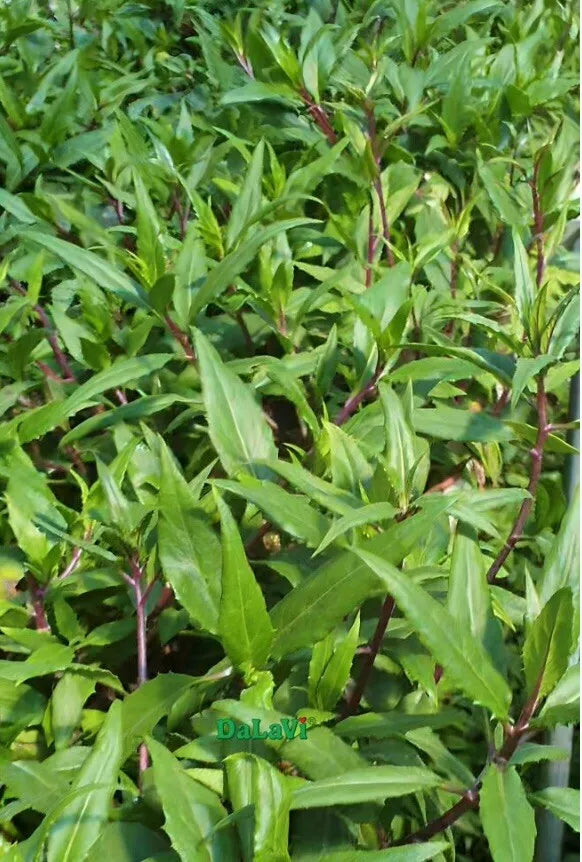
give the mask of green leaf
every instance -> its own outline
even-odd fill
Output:
[[[144,860],[155,860],[155,862],[169,861],[172,857],[168,855],[168,843],[159,833],[147,828],[139,823],[121,821],[107,824],[99,838],[92,848],[86,862],[100,862],[105,858],[117,862],[144,862]]]
[[[361,451],[355,439],[334,424],[324,421],[323,426],[328,436],[330,450],[332,478],[335,485],[356,495],[361,484],[365,484],[371,479],[372,470]]]
[[[163,248],[160,241],[160,235],[161,231],[155,208],[141,177],[134,170],[133,179],[136,196],[137,222],[137,248],[140,259],[145,265],[148,275],[148,283],[153,286],[165,273],[165,261]]]
[[[322,566],[297,586],[272,608],[270,616],[275,633],[273,654],[280,657],[300,647],[314,643],[327,635],[343,618],[361,603],[364,599],[383,594],[385,589],[382,579],[363,562],[357,564],[351,552],[345,551]],[[375,553],[382,554],[391,562],[398,564],[417,543],[425,538],[434,517],[422,513],[392,526],[382,534],[369,542],[366,547]]]
[[[264,141],[260,140],[254,151],[240,190],[233,205],[226,231],[226,243],[227,251],[231,249],[260,208],[261,202],[261,192],[264,156]]]
[[[550,745],[545,745],[533,743],[523,742],[519,746],[511,758],[511,765],[520,765],[534,762],[537,763],[545,760],[552,761],[561,761],[569,759],[569,752],[565,749]]]
[[[168,714],[176,701],[199,682],[198,678],[181,674],[168,673],[159,675],[144,684],[125,699],[122,706],[123,739],[123,760],[127,759],[141,740],[152,731],[161,719]]]
[[[163,444],[161,450],[161,475],[159,499],[160,518],[158,528],[158,539],[160,559],[165,576],[172,586],[179,601],[198,625],[210,632],[216,633],[218,625],[222,570],[221,565],[220,544],[206,516],[179,470],[170,452]]]
[[[27,239],[44,248],[59,258],[70,268],[83,274],[94,281],[106,291],[112,293],[129,304],[145,309],[149,307],[147,296],[143,290],[127,276],[102,258],[95,254],[74,244],[37,231],[26,230],[22,232],[23,238]]]
[[[122,727],[121,704],[113,703],[108,712],[95,744],[72,786],[72,790],[79,790],[89,785],[106,785],[105,788],[91,790],[68,804],[50,831],[48,846],[48,861],[53,862],[74,862],[85,857],[101,833],[108,820],[110,803],[117,784],[118,773],[122,762]]]
[[[344,719],[336,727],[336,732],[340,735],[355,739],[367,737],[375,739],[384,739],[393,736],[400,736],[420,728],[440,728],[455,725],[462,726],[462,713],[454,710],[447,710],[432,714],[414,713],[410,714],[393,712],[385,715],[372,712]]]
[[[266,467],[276,473],[303,493],[325,508],[340,515],[345,515],[362,506],[361,501],[357,497],[314,475],[298,464],[278,460],[265,462]]]
[[[313,727],[307,730],[307,739],[295,738],[289,741],[283,741],[267,738],[264,743],[276,751],[278,756],[295,764],[301,773],[312,779],[318,780],[366,767],[366,761],[355,750],[340,739],[329,729],[322,727]],[[259,727],[262,733],[268,732],[271,723],[281,723],[282,719],[293,720],[293,717],[277,711],[249,705],[235,700],[217,700],[212,705],[212,710],[220,715],[225,715],[251,727],[254,718],[259,721]]]
[[[20,731],[30,726],[40,724],[45,711],[46,700],[44,696],[33,688],[24,684],[12,682],[0,677],[0,743],[10,743],[17,736]]]
[[[447,842],[439,841],[435,841],[428,843],[423,843],[374,851],[338,851],[325,854],[325,862],[361,862],[400,862],[422,862],[432,859],[441,854],[451,846]],[[367,860],[362,860],[365,854]],[[317,857],[318,862],[321,857]]]
[[[514,767],[503,769],[492,763],[486,772],[480,793],[480,816],[494,862],[529,862],[533,859],[536,830],[534,812],[528,802],[520,779]]]
[[[311,703],[321,710],[330,710],[334,708],[348,681],[352,663],[358,643],[360,624],[359,614],[345,636],[337,643],[333,633],[314,647],[309,667],[308,688]]]
[[[68,783],[50,767],[48,763],[40,763],[24,760],[16,761],[0,761],[0,779],[5,786],[9,795],[16,797],[24,803],[26,808],[31,808],[36,811],[46,813],[55,805],[68,789]]]
[[[435,20],[432,26],[432,39],[440,38],[461,26],[471,17],[487,12],[489,19],[493,18],[493,12],[494,10],[503,8],[503,4],[495,0],[468,0],[470,1],[454,7],[449,11],[440,14]]]
[[[449,441],[466,442],[501,442],[511,440],[512,432],[500,421],[485,413],[475,413],[469,410],[462,410],[444,405],[433,408],[416,408],[413,414],[413,422],[415,430],[419,433]]]
[[[518,205],[513,196],[498,179],[491,167],[480,162],[478,166],[478,172],[486,192],[502,220],[504,222],[509,225],[517,228],[523,223],[524,219],[523,215]]]
[[[313,224],[316,220],[308,218],[296,218],[276,222],[268,226],[256,230],[235,249],[225,256],[211,271],[202,287],[195,293],[191,309],[191,316],[198,314],[206,305],[217,300],[221,293],[229,287],[235,278],[243,272],[261,248],[270,240],[288,230],[309,224]]]
[[[59,644],[50,644],[38,648],[24,661],[0,660],[0,678],[17,682],[23,682],[30,679],[47,675],[65,670],[74,661],[74,651],[70,647]]]
[[[22,199],[12,194],[2,187],[0,190],[0,206],[15,217],[19,221],[25,224],[32,224],[38,221],[37,217],[33,213]]]
[[[175,358],[172,354],[153,354],[144,356],[121,359],[102,371],[95,374],[76,389],[74,393],[63,401],[54,401],[34,410],[28,411],[19,425],[18,430],[19,439],[23,444],[46,434],[83,409],[91,405],[95,397],[110,389],[126,386],[162,368],[171,360]]]
[[[248,806],[253,806],[253,819],[251,824],[244,820],[237,822],[245,862],[270,862],[275,859],[281,862],[289,858],[287,847],[288,843],[290,799],[289,787],[283,775],[263,759],[252,754],[240,753],[226,758],[224,762],[228,786],[228,793],[234,812],[240,811]]]
[[[222,642],[226,652],[235,667],[245,670],[262,668],[268,659],[273,637],[273,633],[263,595],[252,570],[248,563],[242,541],[236,524],[228,507],[217,493],[216,501],[220,515],[222,531],[222,592],[220,600],[219,627]]]
[[[572,595],[569,588],[563,588],[555,593],[545,605],[528,632],[523,650],[525,673],[529,693],[536,692],[540,699],[550,692],[567,669],[572,633]]]
[[[51,721],[56,751],[67,747],[75,731],[80,724],[83,706],[95,688],[96,681],[90,677],[75,673],[65,673],[55,686],[51,699]]]
[[[544,726],[551,727],[557,724],[570,724],[578,721],[580,712],[580,666],[578,664],[568,668],[546,700],[537,720]]]
[[[447,610],[409,577],[398,571],[395,567],[378,556],[362,549],[353,549],[354,553],[384,581],[386,588],[415,629],[419,637],[437,661],[445,670],[449,679],[470,698],[486,707],[499,719],[507,718],[511,696],[511,692],[505,680],[492,665],[488,656],[481,644],[465,629],[461,628]]]
[[[397,483],[397,501],[400,508],[404,509],[408,502],[408,477],[418,458],[418,454],[414,432],[406,415],[401,401],[393,390],[386,385],[380,384],[379,389],[385,424],[386,444],[384,456],[386,466],[390,469],[390,474]]]
[[[442,780],[429,770],[418,767],[376,766],[344,773],[338,776],[306,784],[294,791],[291,804],[292,810],[299,809],[375,801],[382,802],[388,798],[399,797],[437,786]]]
[[[261,410],[250,391],[234,373],[224,365],[215,349],[199,331],[196,336],[196,347],[199,360],[203,391],[210,438],[226,472],[232,475],[241,470],[248,471],[259,478],[266,478],[264,469],[257,465],[259,461],[277,457],[271,430]]]
[[[449,579],[448,600],[448,610],[462,628],[468,630],[478,641],[483,639],[490,610],[489,590],[486,575],[486,568],[475,530],[465,524],[459,523],[454,538]]]
[[[320,554],[335,540],[350,530],[365,525],[391,519],[396,513],[396,509],[389,503],[375,503],[363,506],[337,520],[327,532],[314,552],[313,556]]]
[[[240,482],[224,480],[214,480],[214,486],[234,494],[252,503],[262,510],[269,521],[311,547],[318,545],[328,526],[328,522],[323,515],[310,505],[304,497],[291,494],[273,483],[262,481],[251,477],[243,476]]]
[[[553,542],[546,558],[544,568],[540,579],[537,584],[539,597],[542,604],[547,603],[553,594],[564,587],[570,586],[577,609],[579,605],[578,599],[579,591],[579,565],[580,543],[579,533],[580,513],[579,488],[576,487],[566,513],[561,523],[559,531]]]
[[[518,231],[515,228],[512,233],[514,249],[514,268],[515,290],[515,298],[517,306],[522,322],[526,328],[529,328],[529,316],[535,300],[535,288],[530,269],[528,256]]]
[[[164,829],[171,839],[172,845],[184,862],[190,862],[194,858],[203,862],[217,862],[224,859],[235,858],[235,850],[231,830],[215,828],[219,822],[225,818],[227,813],[221,804],[217,795],[187,774],[176,759],[165,746],[150,738],[147,743],[152,759],[155,785],[161,801],[165,817]]]
[[[512,386],[512,390],[511,405],[513,409],[517,406],[522,393],[527,386],[532,383],[541,370],[554,361],[553,357],[543,355],[533,358],[518,358]]]
[[[287,105],[300,104],[300,100],[293,89],[289,86],[282,84],[271,84],[257,81],[253,81],[238,88],[232,89],[225,93],[221,100],[222,105],[227,105],[261,101],[270,101],[281,102]]]
[[[580,833],[580,791],[572,788],[552,787],[548,787],[538,792],[530,795],[530,799],[535,805],[542,806],[569,825],[576,832]]]

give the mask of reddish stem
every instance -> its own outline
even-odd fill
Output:
[[[164,321],[171,333],[179,344],[181,345],[188,360],[195,361],[196,357],[194,350],[186,333],[181,330],[171,318],[169,314],[164,315]]]
[[[376,250],[377,242],[374,232],[373,217],[373,208],[370,204],[370,210],[368,228],[367,264],[366,270],[365,283],[366,289],[371,286],[373,274],[373,263]]]
[[[253,80],[255,79],[254,71],[250,59],[241,53],[235,52],[236,58],[240,65],[248,76]]]
[[[352,415],[363,401],[372,394],[375,388],[383,369],[381,366],[378,366],[370,382],[364,386],[361,390],[354,395],[348,398],[335,420],[335,425],[340,426],[344,424]]]
[[[455,241],[452,246],[453,258],[451,263],[450,282],[450,293],[453,300],[456,298],[458,285],[459,269],[458,242]],[[451,318],[447,323],[444,331],[447,336],[451,336],[454,329],[454,318]]]
[[[36,304],[32,307],[46,333],[48,341],[56,361],[62,373],[62,377],[56,376],[50,367],[40,362],[38,364],[47,376],[60,382],[74,382],[76,378],[67,358],[60,346],[49,316],[40,304]],[[12,279],[11,284],[16,291],[22,295],[26,296],[26,290],[23,285]]]
[[[74,551],[70,562],[66,568],[63,571],[59,577],[60,581],[70,576],[75,571],[78,566],[83,552],[83,548],[77,547]]]
[[[137,687],[141,687],[148,679],[147,656],[147,634],[146,629],[147,625],[146,602],[150,590],[143,590],[143,569],[140,565],[138,559],[134,555],[130,562],[132,577],[126,575],[125,579],[132,588],[134,593],[136,609],[137,629]],[[149,758],[146,744],[142,743],[139,749],[139,764],[138,769],[140,787],[143,774],[149,765]]]
[[[395,606],[394,599],[388,595],[384,601],[372,639],[368,650],[365,655],[357,682],[352,691],[343,709],[342,715],[343,719],[355,713],[359,706],[364,691],[368,682],[377,655],[380,649],[387,628]]]
[[[46,614],[44,603],[44,597],[45,591],[40,585],[34,576],[30,572],[27,576],[28,586],[31,598],[35,619],[35,627],[37,631],[51,632],[51,629]]]
[[[374,181],[374,186],[378,199],[382,224],[382,232],[385,243],[386,251],[386,256],[387,262],[390,267],[394,265],[394,259],[390,244],[390,226],[388,220],[384,197],[381,180],[378,176]]]
[[[544,217],[541,208],[539,193],[539,175],[541,160],[539,157],[534,166],[534,171],[531,183],[533,203],[534,217],[535,240],[537,251],[536,282],[538,291],[542,284],[545,267],[544,245],[543,241]]]
[[[337,136],[331,124],[330,118],[323,107],[315,103],[305,88],[300,88],[299,94],[304,103],[307,107],[310,115],[315,122],[326,136],[331,145],[337,144]]]
[[[547,408],[547,397],[545,391],[543,375],[539,375],[538,380],[537,407],[538,417],[538,428],[536,441],[534,447],[530,450],[531,460],[530,477],[528,487],[530,497],[522,503],[517,517],[507,540],[489,569],[487,576],[489,583],[495,583],[498,573],[522,536],[524,528],[530,514],[542,469],[543,453],[551,428],[548,423]]]
[[[481,785],[481,781],[477,781],[473,787],[464,793],[463,798],[440,816],[396,844],[403,845],[420,842],[427,841],[437,834],[451,827],[457,820],[471,809],[477,809],[479,805],[479,792]],[[539,687],[542,679],[541,674],[534,689],[524,706],[516,724],[506,728],[504,741],[500,749],[493,754],[493,760],[503,766],[512,756],[529,728],[529,723],[539,703]]]

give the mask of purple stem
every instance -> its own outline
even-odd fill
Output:
[[[147,624],[146,603],[150,592],[150,588],[143,589],[143,569],[140,565],[137,557],[133,557],[130,562],[132,576],[124,575],[126,581],[133,589],[135,598],[137,625],[137,688],[141,687],[148,680],[147,655],[147,635],[146,628]],[[142,743],[139,748],[139,761],[138,770],[140,787],[143,774],[149,765],[149,757],[146,744]]]
[[[335,420],[335,425],[340,426],[344,424],[352,415],[356,411],[358,407],[368,396],[372,394],[375,388],[383,369],[381,366],[378,366],[370,382],[354,395],[348,398]]]
[[[35,617],[35,627],[37,631],[42,631],[50,633],[51,629],[46,614],[44,603],[44,598],[45,590],[40,585],[34,576],[30,572],[27,576],[28,585]]]
[[[539,375],[538,380],[537,405],[538,419],[538,428],[536,441],[534,447],[530,450],[531,460],[530,477],[528,487],[530,497],[523,502],[515,522],[507,540],[489,569],[487,576],[489,583],[495,583],[500,570],[520,539],[534,503],[535,494],[541,474],[544,448],[552,428],[548,423],[547,408],[547,397],[545,391],[543,375]]]
[[[481,785],[481,781],[477,781],[473,787],[466,791],[461,799],[439,817],[397,843],[397,846],[427,841],[437,834],[452,826],[457,820],[471,809],[479,809],[479,792]],[[502,765],[508,762],[529,729],[529,723],[539,703],[539,689],[542,678],[541,674],[532,693],[524,706],[516,724],[506,728],[504,741],[500,749],[494,753],[492,759]]]
[[[394,599],[388,595],[384,602],[379,616],[377,625],[369,647],[366,652],[357,682],[344,706],[342,717],[345,718],[355,713],[359,706],[364,691],[368,682],[377,655],[380,649],[387,628],[395,606]]]

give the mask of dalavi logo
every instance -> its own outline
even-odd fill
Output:
[[[307,740],[307,718],[302,717],[298,719],[290,719],[284,718],[279,722],[270,724],[268,730],[261,731],[261,720],[257,718],[252,718],[252,726],[245,724],[236,724],[233,719],[217,719],[217,738],[221,740],[233,739],[246,740],[262,740],[266,739],[277,740],[291,740],[295,738]]]

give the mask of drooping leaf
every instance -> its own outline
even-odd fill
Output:
[[[530,800],[536,805],[542,806],[569,825],[575,832],[580,832],[580,791],[569,787],[548,787],[529,796]]]

